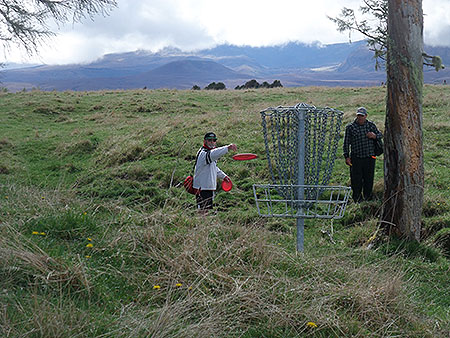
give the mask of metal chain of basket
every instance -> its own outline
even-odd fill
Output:
[[[305,145],[304,184],[311,186],[324,186],[328,184],[334,166],[339,138],[339,131],[341,127],[343,112],[330,108],[318,108],[302,103],[293,107],[285,107],[269,108],[261,112],[264,138],[269,169],[272,183],[280,185],[293,185],[298,184],[298,151],[299,141],[298,134],[300,113],[303,117],[305,126],[304,141]],[[314,192],[306,190],[305,194],[309,195]],[[285,196],[286,192],[280,191]]]

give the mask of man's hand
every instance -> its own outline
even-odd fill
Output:
[[[368,138],[372,139],[376,139],[376,134],[372,132],[368,132],[367,135]]]
[[[235,144],[231,144],[229,145],[228,146],[228,150],[235,151],[237,150],[237,146]]]
[[[347,158],[345,159],[346,165],[351,166],[352,166],[351,158]]]

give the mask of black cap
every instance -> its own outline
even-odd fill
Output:
[[[359,107],[356,114],[359,115],[367,115],[367,111],[366,108],[362,107]]]
[[[209,132],[205,134],[204,139],[207,140],[217,140],[217,138],[216,134],[212,132]]]

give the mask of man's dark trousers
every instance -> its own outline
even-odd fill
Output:
[[[351,185],[353,193],[353,199],[356,203],[362,201],[364,195],[364,200],[370,200],[372,196],[372,192],[373,186],[375,165],[376,159],[372,157],[365,158],[351,158],[352,164],[350,168]]]

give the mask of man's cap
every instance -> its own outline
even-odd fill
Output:
[[[355,114],[360,115],[367,115],[367,111],[366,108],[362,107],[360,107],[357,109],[357,113]]]
[[[207,140],[217,140],[217,138],[216,134],[212,132],[209,132],[205,134],[204,139]]]

